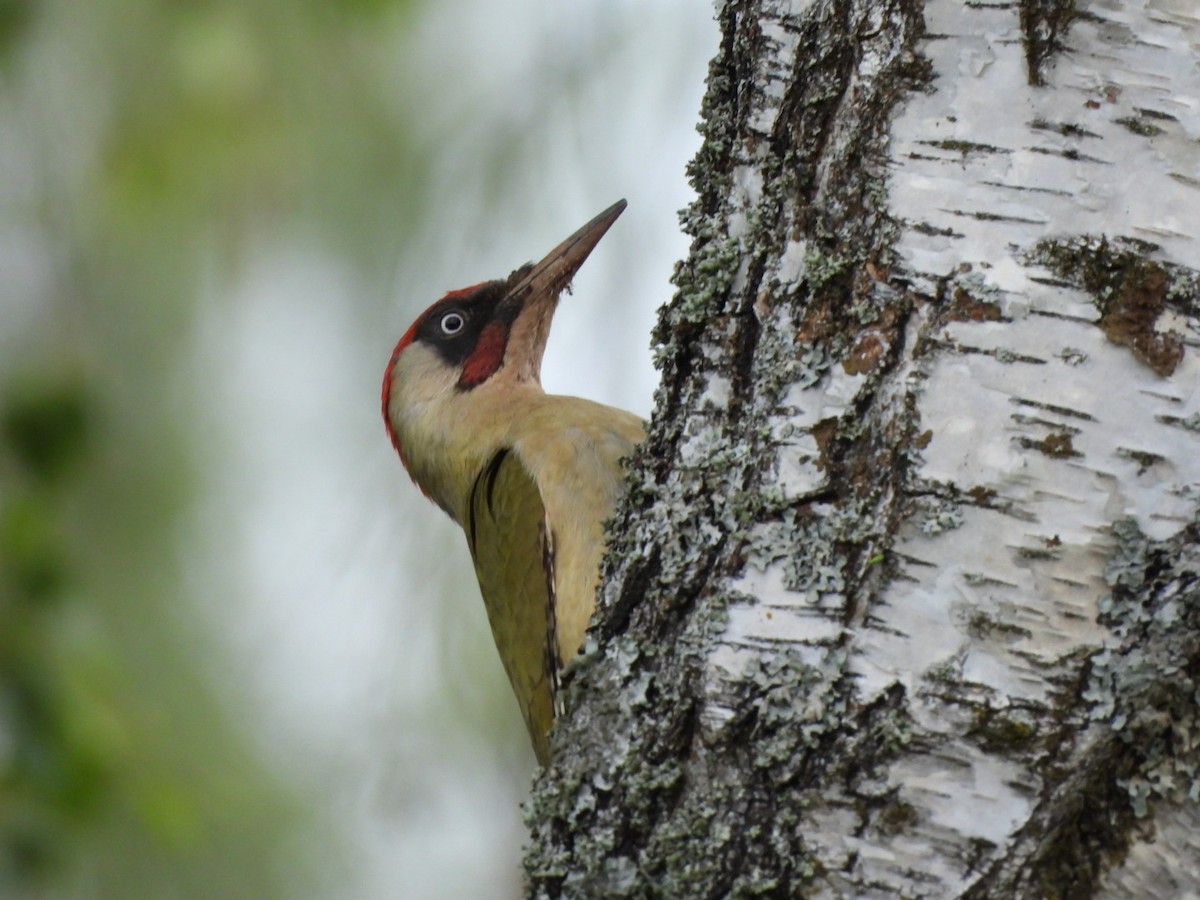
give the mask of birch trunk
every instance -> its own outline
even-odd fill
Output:
[[[723,45],[711,68],[701,127],[706,141],[691,170],[698,197],[684,219],[694,244],[655,335],[663,382],[629,499],[616,522],[598,621],[569,693],[573,708],[555,730],[557,763],[536,786],[529,810],[528,892],[533,897],[1174,897],[1200,894],[1200,278],[1196,274],[1200,211],[1200,12],[1192,0],[793,0],[744,0],[719,7]]]

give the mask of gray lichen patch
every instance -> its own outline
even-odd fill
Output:
[[[1121,780],[1136,816],[1149,816],[1154,800],[1200,803],[1200,550],[1200,520],[1167,541],[1150,541],[1132,520],[1121,520],[1112,527],[1117,543],[1105,574],[1113,593],[1101,603],[1102,620],[1111,628],[1118,641],[1094,655],[1084,698],[1091,704],[1092,718],[1107,725],[1119,736],[1126,762]]]
[[[928,498],[921,503],[920,524],[920,529],[923,534],[932,536],[959,527],[964,523],[960,505],[953,501],[942,498]]]

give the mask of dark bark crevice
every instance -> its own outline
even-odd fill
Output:
[[[1071,22],[1076,16],[1075,0],[1019,0],[1019,18],[1026,58],[1027,79],[1030,85],[1045,86],[1044,70],[1051,58],[1063,49],[1062,41]]]

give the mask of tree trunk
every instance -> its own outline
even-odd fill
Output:
[[[615,522],[598,620],[568,695],[573,708],[555,729],[556,764],[537,784],[529,808],[528,895],[536,897],[948,897],[1183,896],[1200,890],[1200,279],[1194,269],[1200,226],[1200,16],[1192,0],[794,0],[744,0],[719,8],[723,37],[702,113],[703,147],[691,170],[698,197],[684,221],[694,240],[656,334],[663,384],[629,498]]]

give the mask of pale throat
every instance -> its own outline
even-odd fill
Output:
[[[518,319],[506,349],[505,362],[489,379],[470,389],[459,388],[459,370],[450,368],[429,348],[414,346],[405,351],[395,365],[388,414],[412,479],[446,512],[462,525],[476,475],[500,448],[511,445],[513,428],[546,400],[531,359],[540,360],[540,353],[530,355],[520,352],[532,346],[543,346],[549,322],[534,317],[524,322]]]
[[[477,474],[500,448],[506,445],[512,419],[507,403],[486,383],[470,391],[452,388],[430,399],[407,404],[400,408],[393,407],[391,419],[412,477],[436,503],[461,525]]]

